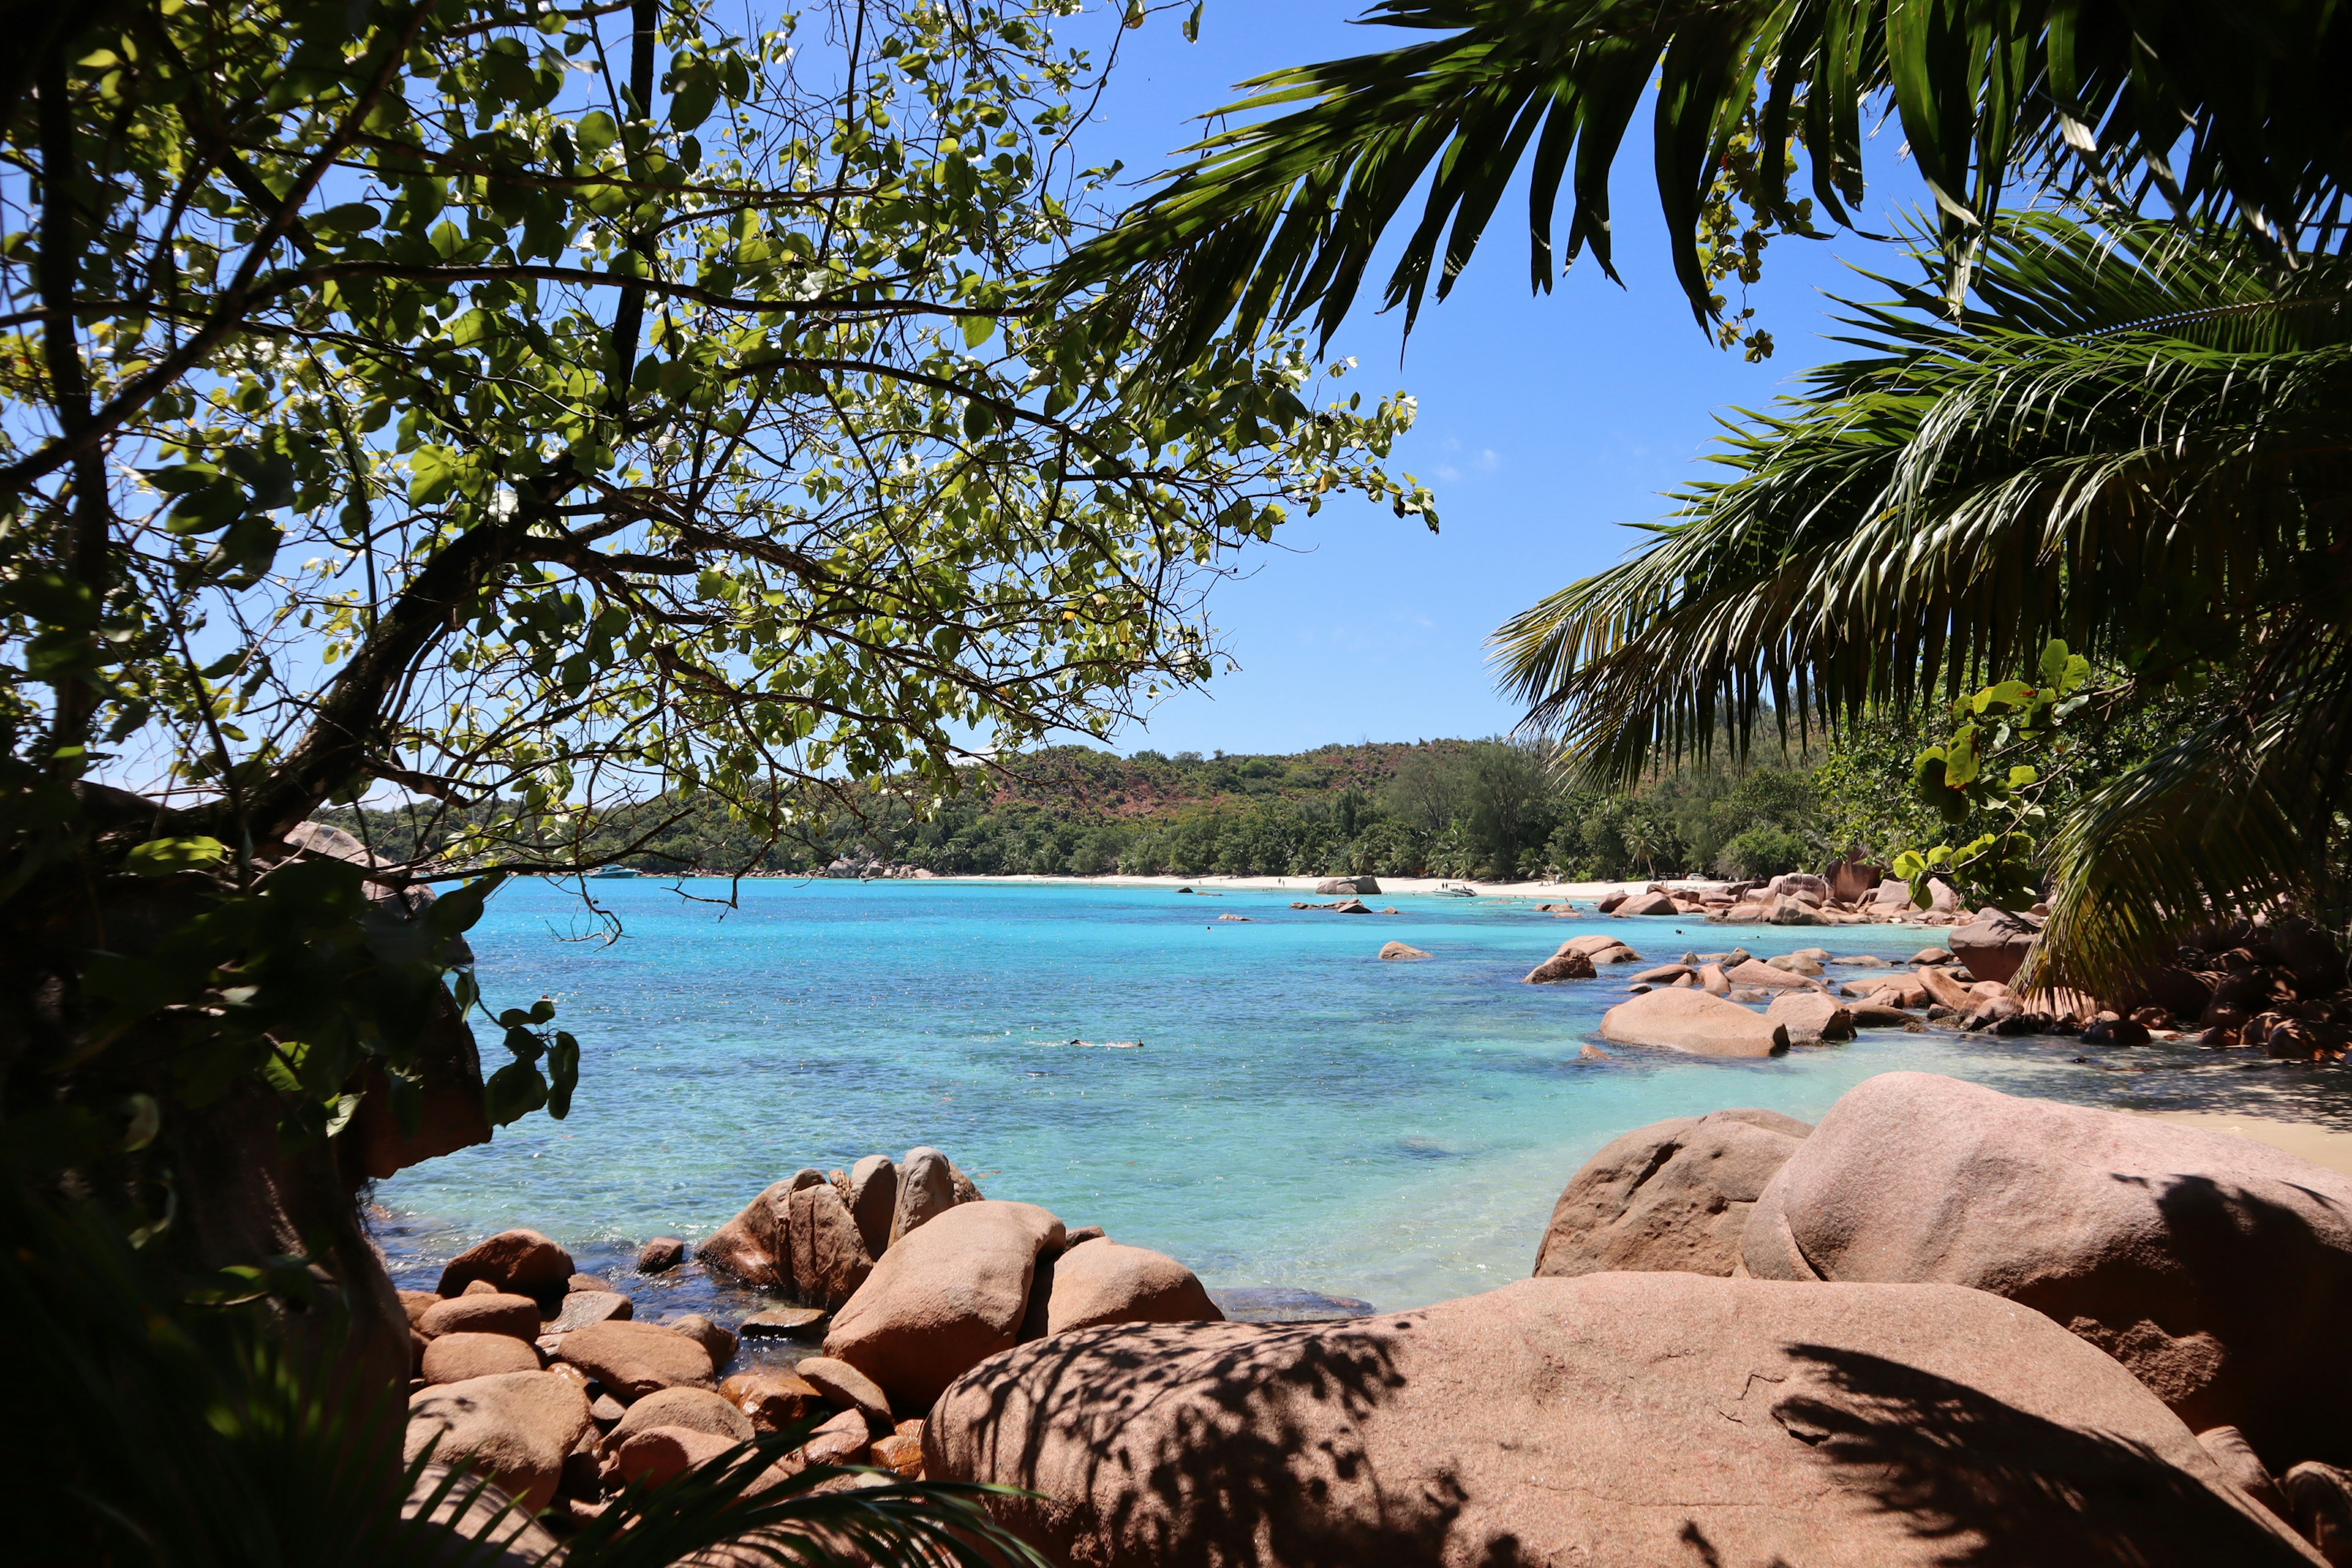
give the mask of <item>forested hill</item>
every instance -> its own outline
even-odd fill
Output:
[[[1628,793],[1565,784],[1539,750],[1495,739],[1332,745],[1293,755],[1115,753],[1076,746],[1046,749],[969,772],[965,789],[929,820],[918,820],[897,800],[877,796],[861,820],[842,820],[813,842],[767,842],[714,803],[655,801],[589,842],[587,855],[652,872],[691,869],[783,873],[916,867],[944,874],[1399,875],[1615,878],[1676,870],[1752,876],[1815,866],[1834,858],[1810,760],[1781,754],[1740,770],[1716,765],[1667,773]],[[394,854],[446,840],[443,827],[371,811],[370,840]]]

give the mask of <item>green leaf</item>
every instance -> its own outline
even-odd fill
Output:
[[[1943,783],[1948,789],[1964,790],[1979,777],[1980,763],[1977,751],[1978,727],[1971,724],[1962,726],[1951,738],[1945,750]]]
[[[499,1069],[485,1082],[485,1113],[493,1126],[506,1126],[548,1104],[549,1088],[539,1069],[529,1062],[516,1060]]]
[[[617,139],[618,128],[613,118],[603,110],[594,110],[582,118],[572,129],[572,138],[584,154],[593,157],[610,148]]]
[[[967,348],[976,349],[988,342],[995,334],[996,323],[993,318],[981,315],[967,315],[961,319],[962,335]]]
[[[191,869],[205,868],[225,864],[229,858],[228,847],[216,838],[203,836],[156,838],[133,847],[125,857],[126,868],[144,877],[163,877]]]

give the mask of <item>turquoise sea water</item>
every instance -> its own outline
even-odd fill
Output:
[[[596,883],[625,932],[608,943],[565,889],[534,881],[504,889],[471,936],[493,1007],[551,994],[584,1047],[581,1087],[567,1121],[531,1117],[486,1145],[424,1164],[379,1185],[380,1235],[402,1280],[427,1279],[457,1247],[510,1225],[541,1228],[607,1268],[651,1235],[706,1236],[772,1180],[923,1142],[944,1148],[993,1197],[1024,1199],[1182,1258],[1212,1286],[1301,1286],[1401,1308],[1493,1287],[1527,1273],[1554,1199],[1580,1163],[1618,1133],[1661,1118],[1729,1106],[1766,1106],[1812,1121],[1861,1078],[1898,1068],[1948,1072],[2010,1090],[2122,1105],[2235,1110],[2344,1121],[2333,1079],[2304,1069],[2246,1070],[2245,1055],[2170,1047],[2098,1052],[2074,1043],[1884,1032],[1765,1062],[1727,1062],[1611,1046],[1612,1060],[1581,1062],[1579,1050],[1636,965],[1587,983],[1530,987],[1519,976],[1570,936],[1606,929],[1659,962],[1740,943],[1760,957],[1804,947],[1906,957],[1937,935],[1916,928],[1731,928],[1689,920],[1555,919],[1518,900],[1383,895],[1399,917],[1289,910],[1292,893],[942,882],[751,882],[733,910],[676,891],[724,896],[723,881]],[[1378,962],[1391,939],[1429,950],[1424,963]],[[1072,1043],[1141,1040],[1136,1050]]]

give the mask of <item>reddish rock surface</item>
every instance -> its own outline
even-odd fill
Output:
[[[759,1432],[779,1432],[810,1418],[824,1407],[824,1396],[814,1384],[793,1373],[772,1368],[762,1368],[732,1374],[720,1384],[718,1393],[748,1418]]]
[[[536,1298],[561,1294],[575,1268],[568,1251],[540,1232],[518,1228],[496,1235],[457,1255],[445,1268],[438,1286],[439,1295],[456,1297],[475,1282],[487,1282],[502,1292]]]
[[[726,1439],[730,1443],[747,1441],[755,1435],[755,1424],[750,1416],[719,1393],[692,1387],[671,1387],[649,1393],[629,1407],[605,1437],[608,1449],[637,1432],[659,1426],[683,1427]]]
[[[1728,1278],[1738,1261],[1741,1235],[1756,1198],[1811,1130],[1800,1121],[1765,1110],[1728,1110],[1696,1118],[1674,1118],[1622,1136],[1605,1147],[1574,1174],[1556,1205],[1533,1270],[1537,1277],[1570,1277],[1612,1270],[1676,1270]]]
[[[1597,972],[1591,958],[1583,952],[1560,952],[1540,963],[1523,977],[1526,984],[1551,984],[1577,980],[1589,980],[1596,977]]]
[[[1698,1055],[1727,1057],[1768,1057],[1788,1048],[1788,1030],[1744,1006],[1700,989],[1669,988],[1639,994],[1606,1012],[1599,1030],[1605,1040],[1673,1049]]]
[[[1786,1026],[1791,1046],[1814,1046],[1853,1038],[1855,1023],[1852,1011],[1831,997],[1819,992],[1798,993],[1789,992],[1776,996],[1766,1010],[1767,1020]]]
[[[590,1425],[589,1401],[575,1382],[551,1373],[533,1371],[479,1377],[422,1391],[411,1397],[403,1458],[413,1463],[430,1442],[435,1462],[465,1465],[494,1479],[534,1510],[545,1508],[552,1500],[564,1460]]]
[[[695,1340],[668,1328],[644,1322],[614,1321],[595,1324],[562,1336],[557,1352],[562,1359],[586,1372],[625,1405],[662,1388],[679,1386],[715,1390],[716,1379],[709,1355]]]
[[[675,1269],[683,1263],[686,1254],[686,1246],[682,1239],[669,1237],[657,1237],[648,1241],[640,1251],[636,1263],[637,1272],[646,1275],[656,1275]]]
[[[2197,1429],[2235,1425],[2274,1472],[2302,1459],[2352,1460],[2352,1342],[2341,1331],[2343,1303],[2352,1300],[2352,1179],[2263,1144],[2152,1119],[2011,1096],[1936,1075],[1903,1072],[1873,1077],[1843,1096],[1762,1194],[1742,1243],[1747,1271],[1760,1278],[1946,1282],[1979,1288],[2032,1306],[2117,1358]]]
[[[803,1169],[789,1179],[771,1184],[696,1248],[696,1257],[709,1268],[759,1289],[791,1289],[794,1280],[789,1226],[789,1196],[795,1188],[824,1180],[820,1173]]]
[[[1944,1568],[1950,1564],[2200,1568],[2312,1562],[2292,1532],[2230,1486],[2189,1430],[2114,1362],[2030,1310],[1979,1291],[1939,1287],[1826,1287],[1671,1273],[1615,1273],[1522,1283],[1412,1312],[1326,1326],[1137,1325],[1041,1339],[982,1364],[945,1393],[923,1433],[929,1478],[1010,1484],[1041,1495],[990,1504],[1056,1561],[1101,1568],[1379,1563],[1383,1568],[1466,1568],[1494,1564],[1790,1564],[1811,1568]]]
[[[539,1372],[542,1368],[539,1352],[530,1340],[495,1332],[451,1332],[428,1340],[417,1363],[419,1375],[429,1384],[448,1384],[496,1374]]]
[[[1119,1244],[1106,1237],[1066,1250],[1039,1271],[1037,1287],[1047,1287],[1046,1273],[1051,1268],[1044,1331],[1049,1333],[1118,1322],[1223,1321],[1223,1316],[1192,1271],[1175,1258],[1153,1250]]]
[[[892,1419],[889,1399],[883,1387],[854,1365],[830,1356],[806,1358],[794,1365],[794,1373],[815,1389],[828,1404],[841,1409],[856,1409],[866,1417],[872,1429],[882,1431],[891,1430]]]
[[[527,1341],[535,1339],[541,1331],[540,1308],[530,1297],[500,1293],[462,1295],[438,1301],[420,1314],[415,1325],[429,1337],[459,1332],[502,1334]]]
[[[803,1303],[833,1310],[848,1300],[875,1267],[850,1207],[832,1183],[810,1184],[789,1194],[788,1204],[794,1293]]]
[[[912,1232],[902,1232],[857,1292],[836,1315],[824,1342],[825,1354],[858,1368],[887,1393],[894,1407],[914,1412],[928,1407],[948,1383],[978,1362],[1017,1342],[1039,1254],[1061,1251],[1066,1235],[1058,1218],[1034,1205],[984,1200],[948,1208]]]

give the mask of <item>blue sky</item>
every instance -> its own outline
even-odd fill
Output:
[[[1507,197],[1472,264],[1447,302],[1425,307],[1401,365],[1398,321],[1361,305],[1332,349],[1361,362],[1348,384],[1370,396],[1402,386],[1419,398],[1420,423],[1395,462],[1433,486],[1441,504],[1443,533],[1358,502],[1292,521],[1244,579],[1220,588],[1211,612],[1241,670],[1165,703],[1145,727],[1118,736],[1119,750],[1292,752],[1328,742],[1497,733],[1517,721],[1486,667],[1486,637],[1507,617],[1555,588],[1618,560],[1636,536],[1619,525],[1659,516],[1662,493],[1696,476],[1719,410],[1764,403],[1805,367],[1834,355],[1823,341],[1824,289],[1855,291],[1843,256],[1891,269],[1901,258],[1857,237],[1775,243],[1752,299],[1779,349],[1760,366],[1718,350],[1697,329],[1670,273],[1644,135],[1627,140],[1612,188],[1622,289],[1584,259],[1546,297],[1528,289],[1522,193]],[[1094,158],[1146,173],[1197,133],[1185,121],[1232,100],[1231,85],[1258,72],[1384,47],[1406,35],[1349,25],[1346,0],[1209,0],[1199,43],[1187,45],[1171,14],[1128,36],[1091,143]],[[1915,187],[1899,178],[1874,184],[1867,216],[1883,226]],[[1891,163],[1899,129],[1883,132]]]

